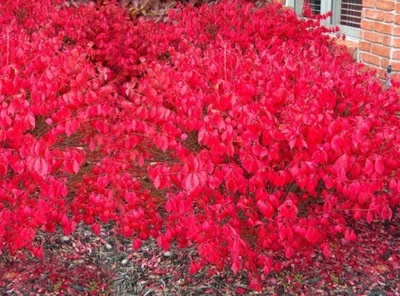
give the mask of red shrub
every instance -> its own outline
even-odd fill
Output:
[[[310,254],[318,246],[326,256],[330,255],[328,241],[341,236],[350,241],[357,238],[348,219],[391,219],[393,209],[399,205],[399,98],[395,88],[383,90],[372,74],[363,72],[344,50],[338,49],[316,19],[298,20],[293,12],[273,3],[261,9],[234,0],[211,6],[173,10],[167,23],[139,21],[134,25],[117,5],[91,5],[68,9],[60,5],[56,9],[46,0],[39,3],[22,5],[20,1],[0,5],[1,17],[0,122],[1,163],[0,198],[0,249],[18,250],[25,247],[40,255],[42,251],[33,244],[37,229],[52,231],[60,224],[68,235],[81,220],[98,232],[102,224],[112,222],[123,235],[135,238],[135,247],[150,236],[157,237],[160,246],[166,249],[175,241],[181,248],[196,244],[200,260],[193,263],[190,270],[194,272],[208,262],[222,269],[228,264],[235,273],[242,269],[252,272],[262,269],[266,273],[279,268],[279,255]]]

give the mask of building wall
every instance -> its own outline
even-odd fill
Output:
[[[359,46],[360,58],[362,62],[372,67],[380,69],[381,77],[390,63],[394,72],[400,71],[400,2],[393,0],[363,0],[363,4],[360,39]]]

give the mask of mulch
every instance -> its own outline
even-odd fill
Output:
[[[317,252],[310,261],[300,256],[295,256],[289,260],[284,260],[282,272],[262,277],[262,292],[256,292],[248,289],[248,277],[243,273],[235,274],[227,268],[225,272],[216,272],[212,267],[204,268],[193,276],[189,276],[189,263],[198,256],[194,247],[182,249],[172,246],[170,250],[165,251],[159,248],[155,239],[150,239],[144,243],[139,250],[133,252],[131,240],[113,235],[112,229],[104,229],[99,236],[95,236],[87,226],[80,225],[75,233],[67,237],[60,232],[55,234],[41,233],[37,239],[45,249],[45,259],[41,260],[22,252],[14,256],[3,254],[0,258],[0,295],[139,295],[143,296],[160,295],[322,295],[400,295],[400,218],[397,214],[392,221],[378,222],[370,224],[360,221],[355,223],[359,240],[353,243],[340,239],[331,243],[332,257],[327,259]]]

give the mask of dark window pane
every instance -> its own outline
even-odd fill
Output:
[[[340,23],[342,25],[348,26],[356,28],[360,28],[361,16],[362,4],[362,0],[342,0],[341,6]]]
[[[320,14],[321,12],[321,0],[309,0],[309,4],[311,9],[314,14]]]

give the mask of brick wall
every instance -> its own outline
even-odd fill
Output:
[[[394,72],[400,71],[400,2],[393,0],[363,0],[363,4],[360,39],[359,46],[359,57],[362,62],[371,67],[379,69],[379,75],[383,78],[388,65],[391,64]]]

